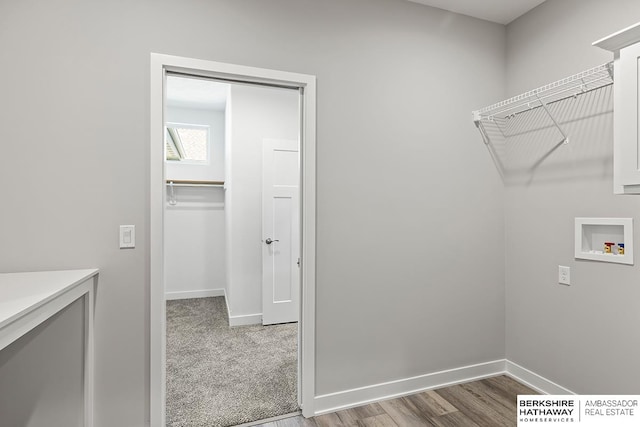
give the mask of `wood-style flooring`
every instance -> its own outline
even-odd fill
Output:
[[[264,427],[401,427],[426,426],[449,427],[484,426],[488,427],[517,426],[516,407],[518,394],[540,394],[535,391],[504,375],[448,387],[344,410],[307,419],[299,416],[260,425]]]

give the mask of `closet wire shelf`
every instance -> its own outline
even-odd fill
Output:
[[[490,140],[489,136],[484,128],[483,121],[494,122],[503,122],[514,118],[518,115],[534,109],[542,108],[549,117],[564,139],[560,142],[568,143],[568,137],[547,106],[566,99],[575,98],[582,94],[613,84],[613,62],[609,62],[524,93],[472,112],[473,120],[480,132],[485,144],[489,144]]]

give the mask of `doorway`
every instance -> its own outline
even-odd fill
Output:
[[[166,181],[164,132],[165,114],[163,106],[167,72],[177,73],[235,83],[295,89],[300,92],[300,155],[299,193],[300,197],[299,221],[300,239],[299,272],[300,284],[300,303],[299,307],[300,331],[298,390],[298,402],[305,416],[314,416],[315,316],[315,77],[311,76],[158,54],[151,54],[150,178],[150,332],[150,424],[155,427],[165,427],[166,371],[166,323],[164,263],[164,208],[167,197],[165,189]]]

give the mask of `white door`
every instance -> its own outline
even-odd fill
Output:
[[[263,201],[262,205],[263,259],[263,324],[266,325],[299,321],[300,272],[299,265],[300,248],[299,159],[298,141],[287,140],[265,139],[263,143]]]

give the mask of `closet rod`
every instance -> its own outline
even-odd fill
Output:
[[[177,186],[190,187],[221,187],[225,185],[224,181],[207,181],[185,180],[167,180],[166,183],[170,186],[174,186],[179,187]]]

